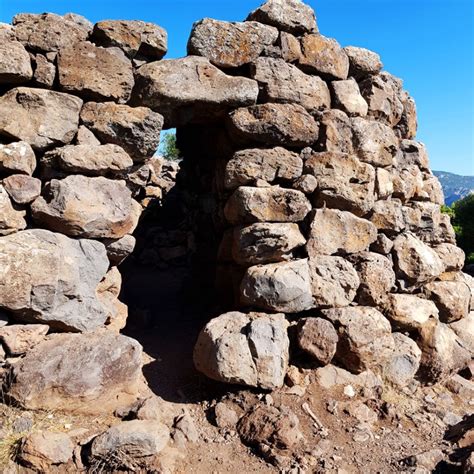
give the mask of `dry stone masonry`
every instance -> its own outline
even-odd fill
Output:
[[[394,385],[406,386],[415,378],[431,384],[463,370],[473,358],[474,279],[461,272],[464,262],[448,217],[439,211],[444,198],[439,182],[430,171],[426,147],[415,140],[417,124],[415,104],[400,80],[384,70],[378,54],[355,46],[345,47],[318,32],[314,11],[298,0],[269,0],[240,23],[203,19],[193,26],[185,59],[165,59],[168,38],[162,27],[140,21],[103,21],[94,25],[78,15],[21,14],[0,28],[0,329],[7,399],[27,409],[68,410],[81,413],[114,413],[144,397],[141,344],[121,334],[127,319],[127,308],[119,299],[121,276],[118,266],[135,248],[134,232],[144,209],[166,192],[177,171],[156,155],[162,128],[176,128],[188,185],[198,196],[193,223],[196,273],[215,278],[215,300],[222,313],[205,324],[194,349],[195,368],[214,380],[272,390],[283,386],[293,349],[302,350],[314,366],[337,365],[355,374],[371,371]],[[160,452],[170,436],[167,427],[138,420],[127,422],[94,439],[90,456],[100,462],[113,447],[134,452],[128,441],[133,434],[144,439],[142,457]],[[244,436],[252,429],[249,416],[241,422]],[[69,462],[71,447],[66,443],[64,456],[56,464]]]

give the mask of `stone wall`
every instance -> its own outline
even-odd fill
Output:
[[[473,281],[461,272],[465,255],[457,248],[449,219],[439,211],[443,198],[439,182],[431,173],[425,146],[416,141],[416,108],[401,81],[383,70],[379,55],[361,48],[340,46],[335,40],[319,35],[313,10],[297,0],[270,0],[239,24],[205,19],[193,25],[186,58],[166,60],[166,33],[158,26],[137,21],[106,21],[93,25],[79,15],[17,15],[12,26],[0,25],[0,68],[0,281],[1,339],[5,353],[8,398],[27,408],[54,408],[88,412],[111,411],[131,403],[141,391],[141,348],[138,342],[119,334],[126,321],[127,309],[118,299],[122,279],[117,267],[134,249],[134,231],[143,210],[160,199],[176,169],[163,169],[163,161],[154,157],[162,128],[176,128],[183,156],[184,187],[196,198],[190,213],[196,282],[212,289],[221,310],[236,310],[211,320],[201,333],[195,349],[195,366],[212,379],[270,389],[282,386],[291,352],[301,349],[314,364],[325,365],[332,361],[355,373],[373,370],[395,384],[406,385],[416,376],[429,383],[463,369],[472,357]],[[150,255],[156,250],[150,238]]]

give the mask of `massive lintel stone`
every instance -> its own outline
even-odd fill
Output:
[[[368,249],[370,245],[377,239],[377,228],[369,221],[356,217],[352,213],[331,209],[317,209],[312,222],[308,241],[306,249],[310,257],[320,254],[325,255],[330,255],[341,252],[346,253],[354,253],[363,251]]]
[[[241,265],[251,265],[277,262],[287,260],[291,257],[291,252],[296,248],[305,244],[306,240],[301,233],[297,224],[289,223],[268,223],[257,223],[249,226],[236,228],[233,233],[232,255],[234,260]]]
[[[199,336],[194,351],[194,363],[196,368],[210,378],[216,380],[236,384],[241,384],[268,389],[274,389],[282,386],[288,365],[289,355],[289,341],[287,333],[287,323],[283,314],[275,314],[271,315],[255,313],[245,314],[238,312],[231,312],[222,315],[212,320],[204,327]]]
[[[231,189],[235,188],[239,186],[252,185],[258,180],[263,180],[270,183],[277,179],[292,180],[301,176],[303,167],[303,162],[300,156],[281,147],[277,147],[270,149],[248,149],[239,151],[235,153],[226,165],[224,181],[226,188]]]
[[[137,401],[139,395],[142,361],[142,348],[138,342],[125,336],[116,334],[106,329],[94,333],[84,334],[53,334],[30,351],[26,355],[13,369],[12,383],[8,391],[9,397],[24,408],[34,410],[55,410],[89,414],[112,414],[115,410],[126,407]]]
[[[159,145],[160,133],[163,126],[163,116],[145,107],[131,107],[127,105],[117,104],[110,102],[105,103],[87,102],[81,112],[81,122],[86,126],[104,143],[111,143],[121,146],[130,156],[134,162],[140,162],[154,155]]]
[[[106,47],[120,47],[129,57],[133,57],[138,54],[157,60],[161,59],[167,52],[167,32],[162,28],[152,23],[134,20],[105,20],[95,24],[91,38],[96,44]]]
[[[259,83],[261,89],[260,100],[264,102],[287,103],[295,103],[302,106],[311,113],[330,107],[331,103],[331,97],[328,86],[322,79],[317,76],[308,75],[304,73],[294,65],[289,64],[283,60],[266,57],[259,57],[251,66],[251,77]]]
[[[29,55],[22,44],[16,41],[2,41],[0,44],[0,84],[5,85],[19,84],[30,81],[34,73],[33,72]]]
[[[325,78],[334,79],[347,79],[349,70],[349,60],[347,55],[336,40],[317,34],[306,34],[301,40],[302,56],[298,63],[301,68],[309,72],[318,74]]]
[[[69,94],[31,88],[21,87],[9,91],[0,98],[0,135],[27,142],[35,149],[42,151],[53,147],[67,144],[72,141],[78,129],[79,115],[82,105],[82,100]]]
[[[268,103],[244,108],[239,108],[231,113],[227,122],[228,131],[236,141],[244,143],[262,143],[276,146],[301,147],[313,145],[318,138],[319,128],[312,116],[299,104],[276,104]]]
[[[54,174],[55,170],[65,173],[76,174],[81,174],[91,176],[116,175],[129,169],[133,166],[133,162],[127,153],[118,145],[107,144],[94,146],[88,145],[70,145],[60,148],[55,149],[45,154],[41,161],[41,165],[48,174]]]
[[[60,16],[52,13],[46,13],[42,14],[20,14],[15,16],[13,20],[15,37],[28,48],[32,50],[46,53],[56,51],[73,45],[78,42],[86,40],[92,28],[92,24],[80,16],[68,14],[64,16]]]
[[[96,298],[96,289],[106,272],[109,264],[104,246],[100,242],[85,240],[73,240],[63,235],[37,229],[19,232],[0,239],[0,307],[12,312],[17,319],[27,322],[44,323],[58,331],[88,331],[103,325],[106,319],[106,311]]]
[[[258,96],[258,86],[256,82],[248,78],[228,76],[210,63],[208,59],[196,56],[191,56],[185,58],[173,60],[165,60],[144,65],[136,72],[136,82],[134,102],[138,105],[145,105],[162,114],[165,118],[165,127],[169,128],[186,124],[200,122],[208,123],[214,119],[222,118],[226,112],[234,108],[255,104]]]
[[[247,21],[255,21],[277,27],[279,30],[298,35],[304,33],[310,33],[317,32],[317,27],[315,14],[312,8],[299,0],[267,0],[264,4],[249,14]]]
[[[71,236],[93,238],[120,238],[132,232],[136,227],[141,210],[140,205],[132,199],[131,191],[126,187],[125,182],[112,180],[102,177],[91,178],[79,175],[71,175],[61,180],[54,179],[43,189],[43,195],[34,202],[31,207],[33,219],[38,223],[48,228]]]
[[[310,272],[307,259],[287,262],[253,266],[248,269],[241,283],[241,303],[247,306],[259,308],[263,310],[290,313],[298,313],[313,308],[314,304],[312,293]]]
[[[106,48],[98,47],[88,42],[81,42],[69,48],[60,50],[58,56],[58,71],[59,83],[62,90],[76,94],[87,100],[110,100],[125,103],[129,100],[134,83],[132,64],[118,48]]]
[[[302,192],[290,189],[284,189],[277,186],[258,188],[242,186],[237,189],[232,195],[227,202],[224,211],[226,219],[233,224],[251,223],[260,222],[295,222],[302,221],[311,209],[311,204]]]
[[[304,171],[315,176],[318,182],[318,187],[316,199],[316,204],[321,207],[325,204],[329,207],[350,211],[357,215],[364,215],[372,209],[375,199],[374,189],[375,177],[375,169],[370,165],[359,161],[355,156],[334,152],[324,152],[320,153],[313,153],[305,162]]]
[[[232,23],[206,18],[194,24],[188,43],[187,48],[189,55],[204,56],[214,65],[221,68],[240,67],[257,59],[265,48],[275,43],[278,37],[278,29],[255,22]]]

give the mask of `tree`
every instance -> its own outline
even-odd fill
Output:
[[[181,159],[181,153],[176,144],[176,134],[171,132],[165,134],[162,138],[161,146],[162,154],[166,159],[171,160],[177,160]]]

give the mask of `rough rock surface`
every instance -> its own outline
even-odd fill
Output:
[[[0,172],[16,173],[32,175],[36,167],[36,157],[34,151],[28,143],[20,141],[22,142],[14,142],[7,145],[0,144]]]
[[[105,322],[106,314],[104,309],[97,299],[95,291],[106,272],[109,265],[103,243],[87,240],[72,240],[65,236],[47,231],[36,229],[16,233],[0,239],[0,307],[12,312],[17,319],[31,322],[48,324],[51,328],[61,331],[85,331],[99,327]]]
[[[350,116],[360,116],[365,117],[368,112],[368,107],[367,103],[361,94],[357,83],[353,78],[348,80],[338,81],[332,81],[331,86],[335,108],[340,109],[347,113]]]
[[[8,393],[19,405],[28,409],[61,410],[79,413],[100,414],[112,413],[116,408],[128,406],[138,398],[139,384],[141,373],[141,362],[142,349],[138,342],[122,335],[117,335],[105,329],[96,333],[80,334],[56,334],[49,337],[30,351],[26,355],[13,369],[14,381],[9,388]]]
[[[196,368],[214,380],[237,384],[241,384],[268,389],[282,387],[288,364],[289,339],[287,333],[287,322],[282,314],[269,315],[256,313],[245,314],[237,312],[231,312],[222,315],[210,321],[200,333],[194,351],[194,361]]]
[[[82,100],[78,98],[68,94],[45,90],[20,87],[9,91],[0,98],[0,134],[18,140],[26,142],[36,150],[42,151],[57,146],[68,144],[72,141],[78,129],[79,113],[82,106]]]
[[[16,41],[3,41],[0,44],[0,84],[19,84],[30,81],[34,73],[33,72],[29,55],[22,44]]]
[[[385,378],[394,384],[400,386],[406,386],[413,380],[419,369],[422,353],[415,341],[401,333],[393,333],[394,348],[392,353],[383,369],[383,374]]]
[[[40,195],[41,191],[41,181],[38,179],[30,176],[19,174],[13,174],[3,180],[3,186],[13,201],[17,204],[22,205],[30,203]]]
[[[49,326],[38,324],[31,324],[27,325],[10,325],[0,328],[0,340],[10,356],[18,356],[25,353],[43,340],[49,330]]]
[[[364,48],[349,46],[344,48],[344,50],[349,59],[350,66],[349,75],[358,79],[370,75],[379,73],[383,66],[378,54]]]
[[[0,185],[0,236],[11,234],[26,228],[27,224],[25,218],[25,211],[18,211],[14,208],[9,196],[3,185]]]
[[[410,331],[419,329],[430,322],[438,320],[439,316],[439,312],[433,301],[427,300],[414,295],[404,294],[389,294],[386,309],[386,315],[397,328]]]
[[[32,215],[36,222],[54,231],[61,232],[67,235],[91,238],[120,238],[133,231],[137,224],[141,206],[131,198],[131,192],[122,181],[116,181],[101,177],[90,178],[79,175],[72,175],[60,180],[53,179],[43,191],[43,195],[32,204]]]
[[[230,23],[206,18],[194,24],[188,43],[187,48],[189,55],[204,56],[217,67],[226,68],[238,67],[250,63],[259,57],[265,47],[270,46],[278,39],[278,29],[261,23],[249,21],[241,23]]]
[[[438,281],[429,283],[425,287],[425,291],[427,295],[438,307],[440,320],[445,323],[450,323],[461,319],[467,316],[470,308],[471,292],[467,284],[461,281]]]
[[[329,364],[335,355],[339,338],[337,333],[331,322],[321,318],[310,318],[301,319],[298,323],[298,329],[297,338],[299,347],[306,353],[310,355],[314,360],[323,365]]]

